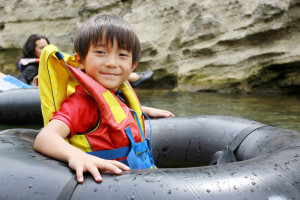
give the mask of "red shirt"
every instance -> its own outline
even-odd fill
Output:
[[[67,124],[70,129],[70,133],[69,137],[71,137],[77,133],[86,133],[94,127],[97,122],[98,118],[98,112],[97,105],[93,98],[88,95],[81,86],[75,86],[75,92],[68,98],[63,101],[59,110],[60,111],[55,111],[53,116],[51,120],[53,119],[57,119]]]

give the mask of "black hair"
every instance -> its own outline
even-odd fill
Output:
[[[132,53],[132,64],[139,60],[141,56],[141,49],[139,40],[136,34],[133,29],[127,21],[121,17],[113,14],[111,15],[108,14],[102,15],[99,14],[86,21],[83,25],[78,31],[75,38],[74,43],[74,50],[79,56],[83,61],[86,57],[89,50],[90,45],[92,44],[95,46],[100,43],[101,44],[108,44],[110,41],[113,46],[114,37],[115,39],[116,37],[118,48],[125,49]],[[102,41],[103,37],[106,41]]]
[[[36,41],[41,39],[45,39],[49,45],[50,43],[47,37],[43,35],[36,34],[32,34],[32,36],[31,34],[25,43],[22,49],[22,57],[20,58],[37,58],[37,56],[35,54]]]

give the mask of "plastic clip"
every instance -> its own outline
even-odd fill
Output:
[[[60,60],[64,58],[63,54],[59,51],[55,53],[55,56]]]

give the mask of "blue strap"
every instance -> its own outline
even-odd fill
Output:
[[[139,128],[140,133],[143,141],[145,141],[144,135],[142,129],[139,119],[136,112],[132,109],[129,110],[133,112],[133,113]]]
[[[131,143],[131,144],[133,147],[137,145],[136,144],[132,134],[131,131],[130,127],[129,126],[125,128],[125,131]]]
[[[153,155],[152,152],[152,127],[150,122],[150,118],[148,116],[148,114],[147,116],[144,112],[143,115],[146,116],[149,122],[150,133],[150,137],[149,142],[150,140],[149,145],[149,150],[150,148],[151,155]]]
[[[109,150],[102,150],[98,151],[86,152],[91,155],[92,155],[105,159],[115,159],[125,157],[128,155],[131,148],[130,146],[126,146],[121,148]],[[138,143],[134,143],[136,144],[134,149],[137,154],[147,151],[147,149],[145,145],[144,146],[142,142]]]
[[[60,60],[64,58],[63,53],[62,55],[61,51],[57,50],[59,51],[55,53],[55,56]]]
[[[155,167],[153,158],[152,149],[152,129],[150,121],[150,118],[144,113],[142,114],[146,116],[149,122],[150,130],[150,149],[148,146],[143,134],[142,129],[140,123],[138,119],[137,113],[134,110],[130,109],[134,114],[134,116],[136,120],[139,127],[139,128],[141,135],[142,138],[145,144],[144,145],[146,146],[147,152],[148,152],[151,164]]]
[[[121,90],[117,90],[115,93],[116,96],[120,95],[122,93]]]
[[[137,113],[132,109],[129,110],[132,111],[134,114],[134,116],[137,122],[141,135],[141,136],[143,140],[144,142],[145,140],[144,135],[142,131],[142,129],[140,123],[138,119]],[[151,153],[152,156],[152,129],[150,121],[150,119],[145,113],[141,113],[145,116],[146,116],[149,122],[150,132],[150,142],[149,146],[150,145],[149,149]]]
[[[91,155],[92,155],[105,159],[115,159],[125,157],[128,155],[131,148],[130,146],[126,146],[121,148],[109,150],[102,150],[98,151],[86,152]]]
[[[139,154],[143,152],[147,151],[147,148],[144,144],[144,142],[139,142],[141,143],[136,143],[136,145],[134,149],[137,155],[138,154]]]
[[[143,139],[143,141],[139,143],[135,143],[130,127],[129,126],[125,128],[125,131],[128,137],[131,142],[132,146],[132,148],[127,157],[128,165],[131,169],[148,169],[151,167],[156,168],[154,162],[152,152],[150,151],[146,141],[143,135],[143,132],[141,132],[141,136]],[[140,129],[140,131],[142,130],[139,122],[138,121],[137,114],[132,110]]]

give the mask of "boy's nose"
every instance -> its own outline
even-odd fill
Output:
[[[106,62],[106,66],[108,67],[112,67],[113,68],[117,66],[117,57],[114,55],[111,54],[107,56]]]

